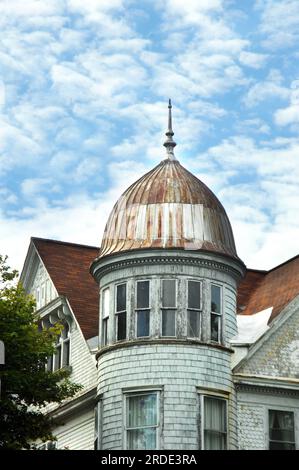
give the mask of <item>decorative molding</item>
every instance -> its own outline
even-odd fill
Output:
[[[117,270],[129,267],[134,267],[140,265],[174,264],[178,265],[182,264],[207,268],[214,269],[231,274],[236,278],[240,279],[241,275],[240,271],[229,265],[218,261],[208,259],[187,257],[181,256],[164,255],[162,256],[146,256],[142,258],[138,258],[134,257],[116,261],[112,260],[110,263],[103,266],[98,266],[101,264],[101,260],[94,265],[93,274],[98,280],[106,274]]]
[[[148,346],[155,345],[163,345],[172,344],[178,346],[185,346],[208,347],[214,349],[218,349],[222,351],[227,352],[232,354],[233,350],[222,345],[214,343],[210,343],[193,340],[185,339],[177,339],[158,338],[154,339],[142,339],[126,341],[118,342],[118,343],[101,348],[96,355],[96,359],[105,354],[116,350],[121,349],[137,346],[148,345]]]
[[[280,388],[273,386],[273,387],[262,384],[256,384],[258,383],[253,384],[245,383],[235,383],[235,388],[237,392],[251,392],[260,394],[261,393],[269,395],[273,395],[273,394],[281,396],[295,397],[299,397],[299,390],[295,390],[290,388]]]

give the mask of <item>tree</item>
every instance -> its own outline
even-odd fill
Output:
[[[69,378],[69,372],[63,369],[52,372],[46,370],[47,357],[55,352],[55,342],[62,329],[62,325],[57,325],[48,329],[41,329],[38,315],[35,311],[35,300],[31,295],[27,295],[21,284],[17,282],[17,271],[11,269],[7,264],[7,257],[0,256],[0,339],[5,343],[5,364],[0,371],[1,385],[0,410],[0,449],[30,449],[34,440],[40,439],[44,441],[55,439],[51,432],[54,422],[43,410],[46,405],[51,402],[61,403],[64,399],[72,397],[82,386],[72,383]]]

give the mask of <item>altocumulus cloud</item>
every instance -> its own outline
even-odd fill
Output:
[[[294,84],[299,78],[297,62],[298,48],[299,3],[291,0],[259,0],[253,3],[223,0],[159,0],[139,2],[135,0],[54,0],[47,2],[40,0],[3,0],[0,4],[0,24],[2,35],[0,50],[0,220],[1,252],[10,255],[12,264],[20,268],[31,235],[99,245],[105,221],[116,199],[128,185],[160,161],[163,156],[162,144],[166,118],[166,101],[170,95],[174,103],[174,124],[178,158],[212,188],[226,207],[232,222],[240,255],[247,264],[261,268],[268,268],[298,253],[298,205],[298,113]]]

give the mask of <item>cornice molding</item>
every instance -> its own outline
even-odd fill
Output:
[[[140,346],[145,345],[149,346],[158,345],[173,345],[187,347],[185,346],[202,347],[207,347],[212,349],[216,349],[232,354],[233,350],[220,344],[203,342],[194,340],[184,339],[175,339],[159,338],[154,339],[142,339],[126,341],[121,342],[106,346],[100,349],[96,355],[96,359],[103,355],[116,350],[120,349],[124,349],[136,346]]]
[[[105,259],[93,263],[92,268],[92,275],[99,281],[101,277],[102,277],[108,273],[129,267],[133,267],[145,265],[171,264],[176,265],[185,264],[185,265],[202,267],[210,269],[214,269],[228,273],[239,280],[242,276],[242,269],[238,270],[232,266],[223,262],[205,258],[196,257],[179,255],[178,257],[171,254],[167,255],[155,255],[155,256],[144,253],[143,257],[136,257],[129,256],[125,259],[120,259],[116,260],[112,258],[109,260]],[[102,264],[104,260],[106,264]]]
[[[298,389],[286,388],[279,388],[279,385],[275,386],[268,386],[264,384],[260,384],[254,383],[256,384],[242,383],[235,383],[235,388],[237,392],[241,392],[262,393],[269,395],[275,395],[293,397],[299,397],[299,391]]]

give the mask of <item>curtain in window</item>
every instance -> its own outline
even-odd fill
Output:
[[[204,448],[207,450],[222,450],[226,449],[226,402],[223,400],[214,398],[204,397]]]
[[[147,450],[156,448],[156,436],[157,414],[157,394],[148,394],[146,395],[131,396],[127,398],[127,448],[133,450],[139,450],[143,449]]]
[[[269,429],[270,445],[270,449],[292,449],[295,447],[294,442],[295,438],[294,433],[294,417],[293,412],[282,411],[274,410],[269,410]]]

